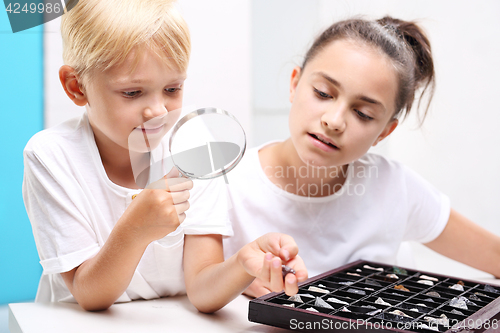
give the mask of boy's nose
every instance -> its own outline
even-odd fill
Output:
[[[167,109],[163,102],[155,103],[148,106],[144,109],[143,113],[143,117],[147,120],[149,120],[153,118],[161,116],[167,113]]]
[[[346,114],[347,108],[340,105],[337,105],[332,108],[328,110],[323,114],[321,118],[321,122],[322,126],[326,127],[328,130],[340,133],[344,131],[346,127]]]

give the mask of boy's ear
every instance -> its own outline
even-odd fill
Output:
[[[291,75],[290,88],[290,95],[289,99],[292,104],[293,102],[293,101],[295,94],[296,88],[298,84],[300,78],[301,72],[301,68],[298,66],[296,66],[293,70]]]
[[[88,102],[87,97],[81,89],[82,84],[81,84],[80,79],[76,74],[75,70],[71,66],[63,65],[59,71],[59,78],[64,90],[68,96],[76,105],[81,106],[85,106]]]
[[[372,145],[373,146],[375,146],[381,141],[392,133],[396,128],[398,124],[398,119],[392,119],[386,126],[382,133],[380,134],[376,140]]]

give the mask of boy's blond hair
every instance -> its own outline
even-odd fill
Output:
[[[67,13],[62,16],[61,31],[63,42],[63,59],[65,64],[74,68],[81,79],[85,82],[89,79],[88,74],[94,70],[105,70],[115,65],[121,65],[133,50],[136,65],[144,50],[152,50],[159,56],[167,61],[171,68],[181,71],[186,71],[191,48],[189,32],[186,23],[175,7],[175,0],[79,0],[77,4]]]

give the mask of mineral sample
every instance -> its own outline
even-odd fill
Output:
[[[464,289],[463,285],[457,284],[455,284],[448,287],[451,289],[452,289],[460,291],[464,291]]]
[[[451,300],[450,302],[450,306],[463,309],[468,309],[467,305],[467,301],[468,301],[465,297],[461,296],[460,297],[456,297]]]
[[[346,291],[348,292],[360,295],[366,295],[366,292],[362,290],[351,288],[350,288]]]
[[[388,313],[390,313],[396,315],[412,318],[414,318],[410,316],[399,310],[395,310]]]
[[[405,291],[408,291],[409,293],[410,290],[406,288],[402,285],[397,285],[393,287],[395,288],[394,289]]]
[[[393,268],[393,272],[396,274],[407,275],[408,273],[405,269],[394,266]]]
[[[386,302],[380,297],[379,296],[375,302],[375,304],[378,304],[386,306],[391,306],[391,304]]]
[[[333,303],[343,304],[347,305],[350,304],[346,302],[333,297],[331,297],[326,300]]]
[[[383,272],[385,270],[382,268],[378,268],[372,267],[368,265],[364,265],[363,268],[374,270],[381,271]]]
[[[436,278],[425,275],[420,275],[419,277],[420,279],[424,279],[433,281],[437,282],[438,281],[440,281]]]
[[[286,265],[282,265],[282,274],[284,278],[288,273],[294,274],[294,275],[296,274],[295,270],[290,267]]]
[[[500,293],[500,291],[496,289],[489,285],[485,285],[484,288],[485,291],[489,292]]]
[[[328,294],[331,291],[323,289],[315,286],[311,286],[307,289],[310,291],[322,293]]]
[[[334,308],[322,299],[318,297],[316,297],[314,305],[320,307],[331,309],[335,309]]]
[[[428,285],[433,286],[434,284],[434,282],[430,280],[418,280],[417,283]]]
[[[300,296],[297,293],[296,295],[290,296],[288,299],[288,300],[297,302],[304,303]]]

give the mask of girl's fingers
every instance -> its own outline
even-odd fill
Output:
[[[285,292],[288,296],[292,296],[298,293],[298,287],[297,282],[298,284],[297,277],[293,274],[287,274],[285,277],[284,287],[285,291]]]
[[[288,266],[294,269],[295,271],[295,275],[298,281],[298,282],[302,282],[306,280],[308,277],[308,273],[305,265],[301,257],[298,255],[288,262],[284,263]]]
[[[263,285],[263,281],[260,279],[255,279],[252,283],[243,293],[254,298],[259,297],[265,295],[271,292],[271,290],[270,290]]]
[[[281,259],[278,257],[274,257],[271,262],[271,269],[270,286],[272,291],[277,292],[282,291],[283,289],[283,283],[282,266]]]
[[[262,268],[261,275],[259,278],[266,283],[270,283],[269,282],[271,278],[271,263],[273,256],[271,253],[266,253],[264,257],[263,267]]]
[[[281,234],[280,237],[280,251],[279,255],[283,260],[287,261],[294,258],[298,253],[298,247],[294,239],[290,236],[286,234]]]

